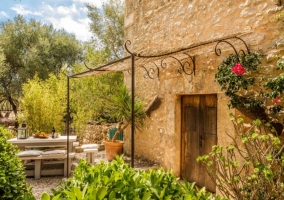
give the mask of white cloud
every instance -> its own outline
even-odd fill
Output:
[[[87,18],[83,19],[78,19],[77,21],[73,20],[70,16],[65,16],[67,17],[59,18],[60,19],[56,18],[52,17],[53,18],[47,18],[47,20],[53,24],[54,28],[59,29],[65,29],[67,32],[75,34],[77,39],[82,41],[86,41],[90,39],[92,35],[89,31],[88,28],[88,23],[91,21]]]
[[[48,5],[46,6],[48,10],[53,11],[55,10],[49,5]]]
[[[14,6],[15,7],[10,8],[18,14],[25,16],[25,15],[29,15],[42,16],[42,13],[37,11],[34,11],[34,12],[27,9],[26,10],[26,6],[18,4]]]
[[[0,13],[0,18],[6,17],[4,18],[9,18],[9,16],[6,12],[2,11]]]
[[[90,0],[73,0],[73,2],[86,3],[94,4],[95,5],[99,7],[101,6],[104,1],[105,0],[92,0],[94,1]]]
[[[90,20],[87,16],[87,9],[84,4],[87,3],[94,4],[97,6],[101,6],[104,0],[64,0],[60,1],[44,0],[35,4],[30,4],[32,3],[25,4],[30,1],[23,1],[20,3],[15,3],[11,9],[18,14],[22,15],[28,18],[33,18],[44,23],[52,24],[55,29],[64,29],[68,32],[75,34],[77,39],[83,41],[91,40],[92,34],[89,30],[89,26]],[[0,18],[10,18],[7,13],[0,11]],[[65,2],[63,4],[59,2]]]
[[[79,12],[77,10],[75,4],[70,5],[72,6],[67,7],[63,6],[59,6],[57,9],[58,13],[65,15],[76,14]]]
[[[81,7],[80,9],[79,7],[80,12],[87,13],[88,11],[89,10],[85,7]]]
[[[93,34],[89,32],[89,27],[90,19],[86,17],[87,11],[84,7],[86,6],[82,5],[78,5],[81,4],[77,2],[69,6],[62,6],[56,7],[58,8],[53,7],[53,10],[47,8],[51,5],[49,5],[45,4],[44,6],[47,14],[47,9],[49,10],[48,15],[44,15],[49,17],[43,19],[48,23],[51,23],[55,29],[63,29],[70,33],[74,33],[75,34],[77,39],[82,41],[86,41],[90,39],[92,35]]]

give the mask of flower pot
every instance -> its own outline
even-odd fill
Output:
[[[116,155],[121,155],[122,150],[124,142],[125,141],[116,140],[116,142],[112,142],[112,140],[106,140],[104,141],[105,149],[105,155],[107,160],[110,161],[114,159],[115,159]]]

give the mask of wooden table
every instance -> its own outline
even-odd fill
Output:
[[[30,166],[27,164],[25,165],[26,169],[25,171],[27,176],[33,176],[38,179],[43,175],[61,175],[67,176],[67,168],[69,173],[71,170],[71,158],[75,156],[73,144],[76,140],[76,136],[71,135],[73,136],[69,136],[69,154],[58,155],[54,155],[49,157],[37,156],[25,157],[21,157],[22,160],[34,160],[34,164],[31,165],[33,166],[30,171],[28,168]],[[26,139],[20,139],[14,138],[7,141],[15,145],[16,145],[22,150],[37,148],[45,149],[46,150],[51,148],[64,147],[66,150],[67,144],[67,136],[61,136],[58,138],[36,138],[30,137]],[[48,164],[43,163],[43,160],[50,159],[55,159],[57,158],[64,159],[63,162],[54,163]],[[52,168],[57,165],[61,165],[59,169]],[[45,168],[45,166],[50,166],[50,169]],[[70,157],[67,159],[67,155]],[[63,169],[61,167],[63,163]]]
[[[26,147],[50,147],[54,146],[67,145],[67,136],[59,136],[59,138],[36,138],[30,137],[26,139],[21,139],[13,138],[7,141],[13,144],[18,146],[20,150],[25,150]],[[77,137],[78,136],[71,135],[73,136],[69,136],[69,153],[72,152],[76,151],[75,150],[73,146],[73,142],[75,142]]]

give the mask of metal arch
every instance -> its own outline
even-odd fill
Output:
[[[189,75],[194,74],[195,76],[195,58],[194,56],[190,56],[190,55],[186,53],[182,53],[185,55],[191,60],[192,64],[193,65],[192,70],[188,71],[187,69],[190,69],[191,63],[188,61],[187,60],[183,62],[177,58],[173,56],[168,56],[168,57],[161,60],[161,67],[165,69],[166,67],[167,69],[167,62],[166,64],[165,60],[170,58],[175,60],[180,66],[178,69],[178,71],[180,74],[185,73],[187,75]]]
[[[251,53],[248,46],[244,40],[236,36],[235,38],[239,39],[245,46],[247,51],[247,54],[250,54]],[[243,52],[245,55],[245,51],[241,49],[239,52]]]
[[[92,71],[93,69],[87,66],[86,62],[84,60],[84,65],[87,69]]]
[[[177,61],[178,64],[179,62],[180,67],[178,70],[179,74],[180,73],[184,72],[187,75],[195,74],[195,58],[186,53],[183,54],[187,55],[189,59],[190,57],[192,64],[193,62],[193,70],[189,72],[185,69],[188,68],[190,68],[190,62],[186,61],[183,63],[177,58],[171,55],[172,54],[176,53],[175,52],[171,52],[163,54],[155,55],[142,55],[135,53],[131,52],[129,48],[127,47],[131,45],[131,41],[129,40],[127,40],[124,45],[126,51],[131,55],[138,58],[145,58],[149,59],[152,58],[156,58],[168,56],[168,57],[162,59],[159,67],[155,62],[151,61],[149,62],[154,64],[155,68],[152,67],[149,69],[146,68],[145,65],[141,65],[141,66],[146,72],[146,74],[144,74],[144,78],[148,78],[153,79],[159,78],[160,73],[160,66],[163,69],[167,68],[167,64],[165,61],[166,59],[171,58]],[[156,76],[152,76],[152,74],[155,74],[156,72]],[[156,71],[155,69],[156,67]]]
[[[168,64],[164,61],[170,58],[176,60],[180,67],[178,70],[179,73],[184,73],[187,75],[195,75],[196,67],[195,60],[195,56],[192,56],[187,53],[182,53],[186,55],[187,55],[190,60],[191,61],[185,61],[183,62],[174,56],[173,55],[173,54],[177,54],[183,52],[202,46],[211,44],[216,43],[214,50],[217,56],[221,56],[222,52],[220,47],[219,44],[224,43],[228,45],[233,49],[234,53],[238,56],[241,54],[250,54],[250,51],[248,46],[244,40],[239,37],[235,36],[231,36],[233,37],[229,37],[222,39],[218,39],[207,42],[205,42],[175,51],[154,55],[143,55],[132,52],[128,47],[132,44],[130,40],[127,40],[124,45],[125,49],[131,56],[139,58],[144,58],[149,59],[154,58],[165,57],[167,58],[162,58],[160,62],[160,66],[158,66],[155,62],[151,61],[148,61],[154,63],[157,70],[157,76],[152,76],[151,72],[152,73],[156,72],[154,68],[147,69],[142,63],[142,67],[146,72],[146,73],[143,78],[148,78],[152,79],[159,78],[160,72],[160,68],[165,69],[168,67]],[[234,40],[237,40],[241,42],[245,47],[245,49],[243,49],[237,50],[237,49],[234,45]],[[191,67],[191,62],[192,64],[192,70]]]
[[[233,44],[226,39],[217,41],[217,44],[215,46],[215,53],[218,57],[219,56],[223,53],[222,52],[220,48],[218,48],[218,46],[220,43],[225,43],[232,47],[235,53],[236,56],[237,54],[237,59],[239,62],[239,56],[240,54],[247,55],[245,54],[250,54],[250,50],[249,50],[248,46],[244,40],[236,36],[234,38],[242,42],[244,45],[246,49],[240,49],[238,52],[237,50]]]
[[[215,47],[215,53],[218,57],[219,56],[223,53],[222,52],[220,48],[218,48],[218,46],[221,42],[222,43],[226,43],[230,45],[233,49],[236,55],[238,55],[238,53],[235,47],[229,42],[225,40],[220,40],[222,41],[218,41]]]
[[[177,61],[178,64],[179,62],[179,64],[182,68],[183,64],[180,60],[173,56],[170,56],[161,60],[161,66],[163,66],[163,68],[167,68],[167,66],[166,62],[163,62],[167,59],[170,59],[171,58]],[[178,70],[179,73],[182,73],[180,71],[180,67]]]
[[[216,42],[215,51],[216,55],[220,56],[221,54],[221,50],[222,49],[218,48],[219,43],[223,43],[222,42],[229,44],[232,47],[236,54],[238,54],[238,52],[232,43],[227,40],[231,40],[235,39],[240,41],[244,44],[246,48],[247,54],[250,54],[250,50],[249,50],[248,46],[244,40],[237,36],[232,36],[226,38],[213,40],[211,41],[205,42],[190,46],[186,48],[182,48],[178,50],[161,54],[153,55],[143,55],[132,52],[129,50],[128,46],[131,45],[131,41],[129,40],[126,41],[124,45],[127,52],[132,55],[139,58],[156,58],[160,57],[169,56],[178,53],[193,49],[198,47],[207,45],[212,44]],[[240,49],[242,50],[238,51],[241,52],[245,53],[245,50]]]

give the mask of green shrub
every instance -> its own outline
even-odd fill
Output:
[[[6,136],[7,140],[15,137],[15,135],[7,128],[3,126],[0,126],[0,133],[1,131],[3,135],[4,134]]]
[[[48,79],[42,81],[37,75],[32,79],[28,80],[23,86],[23,95],[21,99],[21,108],[23,111],[17,115],[19,122],[25,121],[29,127],[29,131],[32,133],[38,133],[42,131],[47,133],[51,133],[52,127],[54,126],[57,132],[61,132],[64,130],[65,124],[63,121],[63,118],[65,114],[66,104],[65,106],[66,98],[66,77],[61,73],[58,79],[55,75],[50,74]]]
[[[7,142],[7,136],[3,127],[1,127],[0,130],[0,200],[12,200],[23,199],[25,194],[31,194],[30,186],[25,182],[25,178],[24,167],[21,161],[17,155],[18,151],[18,148],[10,143]]]
[[[132,168],[127,164],[126,165],[121,157],[117,157],[117,160],[113,160],[112,162],[107,164],[102,161],[101,163],[92,166],[82,159],[74,172],[74,176],[65,182],[62,182],[59,190],[52,190],[53,194],[52,199],[82,199],[86,200],[107,199],[129,199],[137,200],[144,199],[142,200],[153,199],[188,199],[192,200],[197,199],[214,199],[212,194],[205,191],[205,188],[197,189],[193,183],[189,184],[186,180],[184,184],[181,184],[171,171],[166,172],[161,168],[156,170],[152,169],[146,170],[136,170]],[[43,200],[51,198],[46,193],[41,196]],[[216,199],[220,199],[218,196]]]

